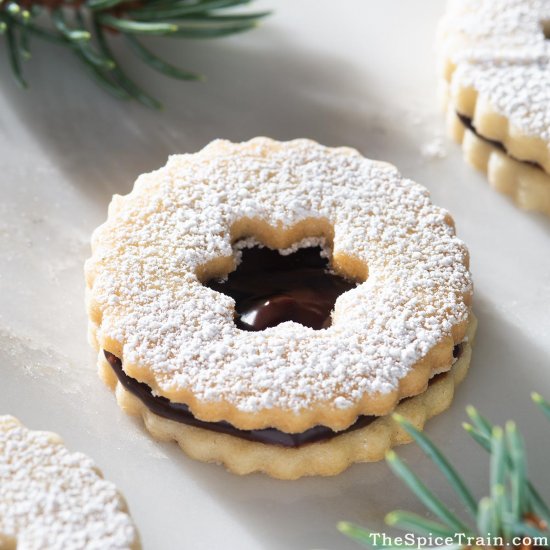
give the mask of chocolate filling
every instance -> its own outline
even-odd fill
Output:
[[[292,254],[282,255],[278,251],[263,247],[254,247],[242,250],[242,259],[236,270],[230,273],[226,280],[210,280],[204,284],[214,290],[232,297],[236,302],[235,313],[235,323],[238,328],[249,331],[260,331],[287,321],[293,321],[316,330],[326,328],[331,325],[331,313],[338,296],[354,287],[358,284],[329,271],[329,260],[322,256],[321,247],[311,247],[299,249]]]
[[[513,160],[544,171],[543,167],[538,163],[534,161],[525,160],[519,159],[510,154],[503,143],[497,140],[490,139],[480,134],[475,127],[471,118],[467,116],[457,112],[457,116],[463,125],[475,135],[484,142],[498,149],[504,153]]]
[[[281,255],[278,251],[265,248],[255,247],[242,250],[242,259],[237,269],[229,275],[225,281],[212,280],[207,282],[206,286],[233,297],[236,303],[235,324],[243,330],[259,331],[286,321],[294,321],[315,329],[330,327],[332,310],[338,296],[354,287],[356,283],[345,279],[329,271],[329,260],[322,256],[320,247],[303,248],[289,255]],[[123,371],[121,359],[105,350],[104,355],[123,387],[142,401],[147,408],[159,416],[188,425],[230,435],[255,442],[292,448],[330,439],[338,435],[363,428],[376,420],[376,416],[361,415],[348,429],[337,432],[325,426],[316,426],[299,433],[286,433],[274,428],[251,430],[240,430],[226,421],[210,422],[197,419],[185,404],[172,402],[163,396],[155,396],[149,386],[130,377]],[[456,359],[460,353],[460,346],[454,346],[453,355]],[[430,383],[441,376],[437,375],[431,379]]]
[[[287,433],[274,428],[269,428],[254,430],[242,430],[235,427],[226,421],[214,422],[203,421],[196,418],[190,411],[187,405],[180,403],[174,403],[165,397],[153,395],[152,389],[146,384],[129,377],[123,370],[121,360],[112,354],[104,350],[104,355],[123,387],[135,396],[152,412],[164,418],[192,426],[226,434],[250,441],[279,446],[293,448],[316,442],[329,440],[341,434],[347,433],[367,426],[379,417],[364,415],[359,416],[354,423],[344,430],[336,432],[328,427],[319,425],[299,433]],[[461,348],[458,344],[453,350],[453,355],[456,359],[460,354]],[[430,378],[429,385],[430,385],[446,373],[442,373]]]
[[[125,374],[122,368],[122,362],[111,353],[104,351],[106,358],[124,388],[140,399],[145,406],[154,413],[162,417],[189,425],[234,436],[251,441],[286,447],[298,447],[307,444],[330,439],[340,434],[359,429],[376,420],[376,416],[359,416],[354,424],[342,431],[336,432],[325,426],[316,426],[300,433],[286,433],[274,428],[270,428],[254,430],[243,430],[236,428],[226,421],[214,422],[202,421],[193,416],[187,405],[180,403],[174,403],[162,396],[154,396],[151,389],[147,384],[139,382]]]

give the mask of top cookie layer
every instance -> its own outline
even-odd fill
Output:
[[[195,415],[206,420],[227,420],[245,429],[269,426],[296,432],[317,423],[343,428],[359,414],[382,414],[401,396],[400,385],[415,368],[423,374],[409,394],[423,390],[433,368],[452,364],[452,345],[463,336],[469,314],[471,287],[466,248],[455,236],[449,213],[431,203],[427,189],[402,177],[393,166],[363,158],[358,152],[348,148],[329,149],[306,139],[282,143],[262,138],[239,144],[216,140],[197,154],[172,156],[165,168],[139,177],[131,194],[113,199],[107,222],[94,233],[92,258],[87,262],[88,306],[98,346],[122,358],[125,372],[150,386],[160,395],[189,404]],[[333,266],[343,274],[366,281],[337,298],[331,328],[317,331],[289,321],[257,333],[238,330],[233,322],[234,300],[202,285],[200,279],[223,275],[235,267],[232,244],[238,239],[253,237],[273,248],[286,248],[309,237],[323,237],[332,244]],[[440,352],[431,365],[422,362],[436,347]]]
[[[111,549],[126,550],[140,547],[136,530],[128,514],[124,501],[113,484],[103,479],[91,459],[80,453],[69,452],[63,445],[59,437],[52,433],[29,431],[11,416],[0,416],[0,547],[30,550],[76,550]]]
[[[482,132],[484,136],[504,142],[517,158],[538,162],[550,174],[550,39],[550,2],[546,0],[455,0],[450,2],[447,12],[440,25],[439,32],[439,53],[442,59],[444,76],[451,82],[451,98],[456,108],[464,114],[477,119],[476,129]],[[475,102],[478,94],[481,101]]]

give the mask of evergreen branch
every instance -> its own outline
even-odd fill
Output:
[[[49,41],[72,49],[84,68],[101,87],[116,97],[122,99],[132,98],[149,107],[160,108],[160,103],[144,91],[118,66],[105,37],[105,31],[111,31],[124,37],[128,46],[139,59],[157,71],[171,77],[183,80],[201,80],[202,76],[171,65],[149,50],[137,39],[137,35],[154,35],[178,38],[215,38],[247,31],[257,26],[259,20],[267,16],[269,12],[234,14],[217,11],[248,4],[251,0],[155,0],[86,0],[82,3],[64,2],[56,3],[46,11],[36,0],[27,0],[23,7],[22,0],[8,0],[4,3],[0,0],[0,35],[5,35],[9,60],[13,76],[21,87],[27,87],[22,72],[22,61],[30,57],[29,41],[31,36]],[[39,16],[45,12],[49,13],[53,28],[37,23]],[[75,24],[68,24],[65,16],[71,12],[75,18]],[[91,21],[94,31],[94,37],[88,27],[87,21]],[[81,11],[86,11],[86,19]]]

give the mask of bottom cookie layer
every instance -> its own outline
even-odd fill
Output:
[[[408,435],[390,415],[380,417],[363,428],[337,436],[332,439],[295,448],[288,448],[249,441],[229,435],[187,425],[163,418],[153,413],[136,397],[126,390],[118,380],[101,350],[97,358],[100,377],[111,388],[115,390],[118,404],[128,414],[141,416],[146,427],[154,438],[164,441],[175,440],[184,452],[191,457],[200,461],[221,463],[231,472],[241,475],[257,472],[262,472],[279,479],[295,479],[305,476],[330,476],[339,474],[355,462],[370,462],[382,460],[388,448],[411,441]],[[446,410],[452,402],[455,386],[461,382],[467,374],[471,360],[472,344],[477,324],[476,320],[472,315],[460,357],[449,371],[441,375],[421,394],[403,401],[394,409],[418,428],[422,428],[426,420]]]
[[[513,158],[508,155],[498,147],[485,140],[466,127],[456,113],[452,104],[448,106],[447,121],[447,126],[450,136],[462,146],[464,157],[469,164],[485,173],[491,186],[500,192],[511,196],[517,205],[527,210],[537,211],[550,215],[550,175],[540,168]]]

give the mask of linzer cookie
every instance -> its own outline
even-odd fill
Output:
[[[86,264],[87,296],[91,342],[97,350],[100,376],[116,393],[120,406],[129,413],[140,415],[155,438],[177,441],[184,451],[198,460],[220,462],[238,474],[260,471],[290,480],[305,475],[335,475],[354,462],[380,460],[386,449],[407,439],[390,415],[396,408],[418,426],[450,405],[455,386],[468,370],[475,323],[470,306],[472,290],[467,250],[455,233],[450,213],[431,204],[427,189],[402,177],[392,165],[366,159],[350,148],[327,148],[306,139],[280,143],[263,137],[239,144],[216,140],[196,154],[172,156],[165,168],[140,176],[129,196],[114,196],[106,223],[97,229],[92,240],[93,255]]]
[[[68,451],[58,436],[47,432],[29,431],[11,416],[0,416],[0,546],[2,550],[22,549],[27,550],[104,549],[123,550],[140,548],[139,538],[124,501],[113,484],[104,480],[94,463],[85,455]]]
[[[470,164],[486,173],[492,186],[513,197],[517,204],[526,209],[550,213],[550,2],[538,0],[455,0],[450,3],[446,14],[440,24],[438,36],[442,98],[446,107],[449,132],[462,145],[465,157]]]

